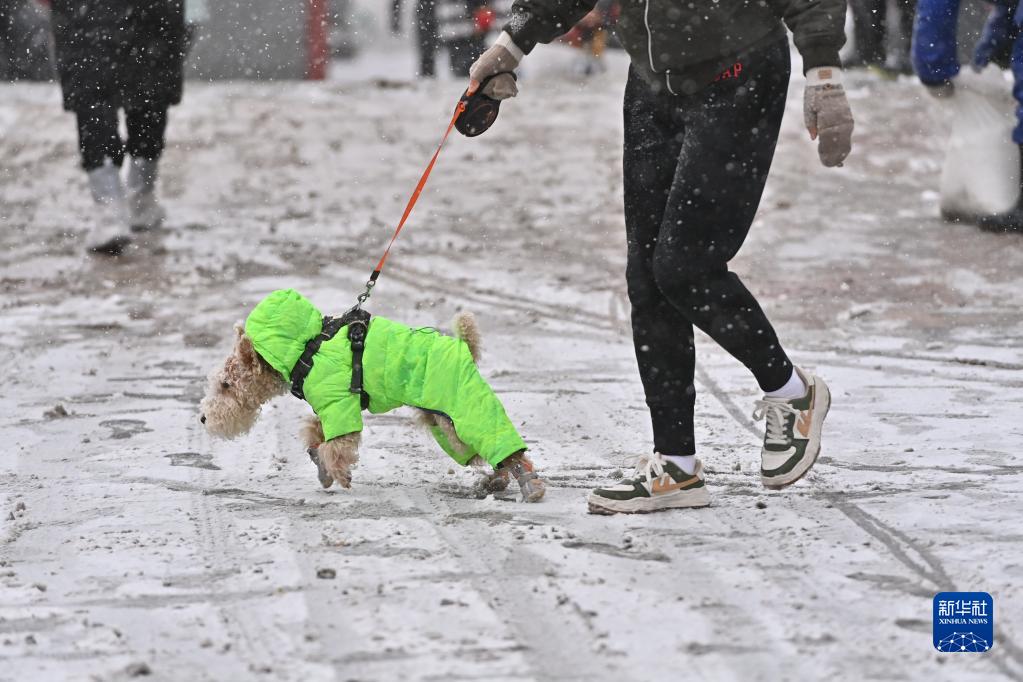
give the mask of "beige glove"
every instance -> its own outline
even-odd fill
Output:
[[[812,141],[820,138],[818,144],[818,154],[823,165],[829,167],[840,166],[851,151],[851,138],[854,126],[852,114],[841,81],[841,70],[836,67],[819,67],[808,70],[804,101],[804,121]]]
[[[481,82],[494,75],[501,74],[491,80],[483,90],[483,94],[495,99],[501,100],[513,97],[517,95],[518,90],[515,78],[508,73],[517,68],[523,56],[522,52],[512,41],[508,34],[503,32],[490,48],[483,53],[470,69],[470,83],[468,89],[468,94],[474,94]]]

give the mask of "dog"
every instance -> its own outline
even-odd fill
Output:
[[[452,458],[462,466],[489,463],[494,471],[477,487],[485,493],[503,490],[515,477],[525,502],[538,502],[544,495],[546,487],[527,455],[525,445],[495,394],[479,373],[480,333],[471,313],[460,313],[454,321],[455,337],[445,336],[432,329],[414,329],[355,308],[339,318],[325,317],[301,293],[288,289],[272,292],[253,309],[244,323],[236,324],[233,350],[221,366],[210,372],[206,393],[200,404],[200,420],[211,435],[232,439],[251,430],[264,404],[290,391],[310,404],[315,414],[306,420],[299,435],[317,469],[321,486],[351,488],[352,471],[359,458],[363,410],[379,414],[406,405],[418,410],[418,420]]]

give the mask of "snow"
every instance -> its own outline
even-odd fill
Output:
[[[8,389],[0,398],[4,450],[0,467],[0,680],[123,680],[142,663],[160,680],[593,680],[1018,679],[1023,675],[1020,517],[1023,251],[1019,237],[986,234],[936,217],[942,138],[918,85],[852,74],[846,79],[857,120],[854,154],[842,169],[823,169],[801,125],[800,82],[795,78],[777,158],[757,223],[733,266],[759,297],[794,359],[826,376],[835,398],[820,460],[809,479],[784,492],[765,491],[757,479],[759,433],[749,416],[758,393],[746,371],[705,337],[698,338],[698,438],[714,505],[707,509],[647,516],[587,516],[584,495],[649,447],[649,428],[628,330],[620,176],[621,103],[625,62],[612,54],[608,73],[584,82],[571,77],[572,52],[540,47],[493,130],[474,140],[453,137],[370,302],[373,311],[410,324],[443,327],[458,309],[475,311],[485,336],[484,370],[529,443],[551,491],[538,506],[470,496],[474,473],[455,469],[403,413],[369,418],[353,489],[323,492],[295,434],[305,406],[289,397],[273,402],[251,434],[233,443],[210,440],[196,418],[204,375],[227,353],[232,324],[272,287],[293,286],[335,313],[352,304],[442,131],[462,84],[403,81],[408,66],[377,73],[338,64],[328,83],[189,83],[184,104],[172,111],[163,181],[170,228],[118,263],[85,258],[72,234],[90,205],[77,163],[74,126],[52,85],[0,85],[1,339]],[[941,590],[989,590],[997,612],[995,649],[984,655],[941,655],[930,646],[931,598]],[[386,58],[411,65],[409,52]],[[69,416],[46,416],[58,404]]]

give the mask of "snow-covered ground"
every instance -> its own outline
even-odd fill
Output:
[[[758,481],[759,432],[749,417],[757,388],[744,369],[705,338],[698,339],[698,436],[714,505],[708,509],[634,517],[587,516],[584,495],[649,447],[649,429],[627,328],[620,165],[622,61],[589,82],[571,77],[567,50],[542,48],[495,128],[476,140],[453,137],[372,299],[372,311],[415,325],[443,325],[460,308],[476,312],[486,336],[483,368],[524,433],[551,487],[542,505],[471,497],[472,472],[456,470],[401,413],[370,418],[353,489],[323,492],[294,432],[306,407],[292,397],[278,399],[250,435],[233,443],[210,440],[196,418],[205,373],[227,353],[232,323],[273,287],[294,286],[334,313],[351,305],[441,132],[461,86],[450,80],[420,84],[345,74],[324,84],[189,84],[184,104],[173,111],[163,181],[170,228],[120,262],[84,258],[72,233],[90,207],[76,157],[74,126],[52,85],[0,85],[0,337],[6,389],[0,397],[0,680],[116,680],[147,672],[160,680],[991,680],[1023,677],[1023,545],[1020,525],[1023,430],[1023,240],[943,223],[936,216],[942,138],[916,84],[852,77],[849,90],[857,120],[854,155],[842,170],[822,169],[801,125],[800,84],[795,81],[777,160],[757,224],[734,265],[765,305],[793,357],[828,378],[835,398],[821,459],[809,479],[784,492],[767,492]],[[938,590],[985,590],[996,598],[996,647],[984,655],[938,655],[931,645],[931,599]]]

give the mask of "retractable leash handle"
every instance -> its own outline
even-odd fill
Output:
[[[406,223],[424,188],[431,174],[442,149],[452,130],[455,126],[459,118],[466,109],[466,103],[463,97],[458,104],[443,136],[426,168],[422,174],[412,194],[407,203],[402,216],[383,254],[365,285],[365,291],[357,297],[358,302],[351,310],[361,309],[362,305],[370,298],[373,289],[383,269],[392,247]]]
[[[497,119],[502,101],[484,94],[485,89],[490,82],[498,77],[507,75],[516,81],[518,76],[512,71],[506,71],[489,76],[480,82],[475,92],[470,95],[466,89],[459,102],[465,106],[465,113],[459,119],[456,125],[458,132],[467,137],[475,137],[487,131]]]

